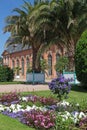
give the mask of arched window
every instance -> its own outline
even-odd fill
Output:
[[[58,52],[56,55],[56,63],[57,65],[60,57],[60,54]],[[56,71],[57,76],[58,74],[57,69]]]
[[[17,75],[19,75],[19,71],[20,67],[19,69],[20,64],[19,66],[19,61],[18,58],[16,62],[17,66]]]
[[[60,54],[58,52],[56,55],[56,64],[59,59],[60,57]]]
[[[19,60],[17,58],[17,67],[19,67]]]
[[[15,61],[13,59],[12,61],[12,69],[14,69],[15,65]]]
[[[48,55],[48,67],[49,65],[48,74],[51,75],[52,75],[52,56],[50,55]]]
[[[21,60],[22,66],[22,75],[24,75],[24,59],[22,57],[22,62]]]
[[[26,60],[26,64],[27,70],[30,66],[29,61],[29,57],[27,57]]]

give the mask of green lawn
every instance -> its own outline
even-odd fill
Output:
[[[68,94],[68,99],[65,100],[70,101],[72,101],[80,103],[82,102],[80,101],[87,100],[87,89],[84,89],[80,86],[75,85],[77,86],[72,86],[72,89],[69,95]],[[56,97],[55,94],[54,96],[52,92],[48,90],[49,91],[41,91],[37,92],[39,91],[35,92],[29,92],[31,93],[30,94],[34,94],[41,96],[47,96],[45,97],[51,96]],[[25,95],[28,94],[29,94],[24,92],[25,93],[21,93]]]
[[[0,114],[0,130],[35,130],[19,122],[18,120],[14,119],[11,118]],[[68,101],[72,102],[70,101],[76,102],[81,104],[84,109],[84,105],[87,110],[87,90],[86,90],[79,86],[73,86],[71,91],[69,95],[69,98],[66,100]],[[41,96],[47,96],[45,97],[51,96],[56,97],[49,91],[38,91],[40,92],[36,91],[38,92],[29,92],[31,93],[30,94],[35,94]],[[24,95],[29,94],[30,93],[26,93],[21,93]]]
[[[0,82],[0,85],[4,85],[13,84],[24,84],[24,82],[20,81],[15,81],[11,82]]]
[[[14,119],[11,118],[4,115],[0,114],[0,130],[36,130],[32,128],[30,128],[27,126],[19,122],[18,120]]]

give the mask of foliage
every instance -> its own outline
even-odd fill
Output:
[[[41,72],[45,72],[45,71],[48,67],[47,61],[45,59],[41,59],[40,62],[40,68]],[[32,67],[30,65],[27,70],[27,73],[33,72]]]
[[[77,44],[76,48],[75,57],[75,66],[77,78],[80,82],[86,86],[87,86],[87,31],[85,31],[82,35],[80,39]]]
[[[68,120],[63,121],[62,117],[58,115],[57,117],[56,117],[54,130],[71,130],[71,129],[74,125],[74,124],[71,118],[66,119]]]
[[[14,68],[13,71],[18,75],[19,75],[19,71],[22,69],[18,66]]]
[[[6,47],[7,47],[13,44],[19,44],[19,43],[23,44],[23,48],[26,44],[31,48],[32,48],[32,70],[34,70],[34,72],[38,72],[42,71],[40,69],[40,58],[41,54],[44,49],[44,48],[50,43],[46,41],[45,43],[44,31],[41,26],[37,26],[39,25],[39,20],[38,22],[37,17],[41,14],[42,10],[44,12],[43,8],[40,7],[40,5],[44,5],[48,3],[47,1],[45,2],[44,2],[41,0],[37,2],[35,1],[37,0],[34,0],[34,4],[32,4],[29,2],[24,1],[23,7],[22,5],[21,8],[14,8],[16,9],[12,10],[16,12],[16,15],[8,16],[6,19],[6,27],[5,25],[4,30],[5,34],[6,32],[10,32],[11,35],[10,36],[6,42]],[[51,38],[49,37],[47,37],[46,35],[46,39],[47,39]],[[42,17],[42,19],[46,18],[46,16],[44,17]]]
[[[56,71],[60,73],[64,72],[63,71],[63,70],[67,70],[68,68],[68,64],[69,62],[67,57],[63,56],[61,57],[59,57],[59,59],[56,64],[55,67]]]
[[[55,79],[53,79],[49,85],[49,89],[55,94],[57,94],[57,98],[58,96],[59,100],[62,100],[63,98],[67,98],[67,96],[69,93],[71,89],[71,85],[69,83],[70,80],[69,79],[65,79],[61,74],[60,77],[59,77]]]
[[[27,71],[27,73],[33,72],[32,67],[28,66]]]
[[[23,43],[23,46],[27,45],[26,44],[31,47],[32,47],[33,59],[32,70],[36,71],[36,70],[40,71],[40,57],[42,52],[49,44],[53,43],[53,44],[57,43],[58,46],[62,48],[64,47],[67,48],[67,51],[69,59],[69,68],[70,70],[74,69],[74,56],[76,44],[82,33],[82,32],[86,30],[87,26],[87,1],[85,0],[71,0],[73,1],[67,0],[50,0],[52,1],[46,0],[47,1],[40,0],[36,2],[36,0],[34,1],[34,5],[32,5],[28,2],[24,2],[24,4],[21,9],[19,8],[13,9],[19,14],[17,15],[8,16],[6,20],[6,25],[4,29],[4,32],[10,32],[11,34],[10,38],[7,40],[6,45],[8,46],[12,44]],[[39,57],[38,55],[39,53]]]
[[[62,48],[65,47],[67,49],[67,53],[69,60],[69,69],[72,70],[74,69],[74,56],[75,52],[76,44],[80,37],[84,30],[85,31],[87,28],[87,1],[85,0],[51,0],[49,5],[43,5],[43,4],[39,7],[43,9],[43,12],[41,12],[39,18],[38,17],[39,25],[38,24],[39,28],[41,26],[43,29],[43,31],[45,26],[46,35],[47,35],[47,31],[50,30],[51,33],[49,33],[50,37],[51,43],[55,43],[57,45]],[[41,18],[45,17],[44,20]],[[44,26],[42,26],[43,24]],[[51,34],[53,33],[53,35]]]
[[[48,70],[48,65],[46,60],[45,59],[41,59],[40,64],[42,73],[43,71],[44,73],[47,68]]]
[[[0,66],[2,66],[3,62],[3,60],[1,56],[0,58]]]
[[[14,77],[14,75],[13,70],[6,66],[0,66],[0,82],[2,82],[13,81]]]

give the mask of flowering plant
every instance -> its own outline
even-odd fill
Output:
[[[5,105],[14,104],[19,102],[19,94],[18,94],[15,92],[11,92],[7,94],[2,94],[0,97],[0,102]]]
[[[34,95],[30,95],[27,97],[28,103],[30,101],[34,103],[36,102],[40,102],[42,106],[43,104],[43,106],[46,105],[53,105],[57,103],[57,101],[52,97],[41,97]]]
[[[49,85],[50,90],[55,94],[57,94],[57,98],[58,96],[59,100],[62,100],[62,98],[67,98],[67,96],[69,93],[71,89],[71,85],[69,83],[70,79],[65,79],[61,74],[58,78],[54,79],[53,79]]]
[[[36,127],[34,128],[41,129],[49,129],[53,127],[54,127],[55,123],[54,124],[55,120],[55,114],[51,111],[46,111],[34,110],[34,109],[30,111],[26,111],[23,113],[23,117],[21,118],[21,122],[29,126]]]
[[[85,117],[81,119],[79,123],[80,128],[84,128],[86,130],[87,126],[87,117]]]

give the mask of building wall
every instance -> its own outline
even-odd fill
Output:
[[[20,70],[19,71],[19,75],[18,77],[17,74],[16,70],[15,72],[15,78],[19,78],[20,76],[21,81],[22,79],[24,80],[26,79],[27,65],[28,63],[27,62],[29,58],[29,64],[32,64],[32,49],[27,49],[29,50],[24,50],[19,52],[15,52],[10,54],[6,52],[4,53],[3,54],[3,63],[4,65],[8,65],[9,67],[13,69],[15,67],[20,66],[18,67],[22,69]],[[43,55],[43,58],[46,59],[47,63],[51,63],[52,67],[52,70],[49,69],[45,71],[47,72],[46,77],[47,78],[55,78],[56,76],[56,71],[54,65],[55,67],[56,61],[56,56],[57,54],[62,55],[64,54],[65,50],[62,48],[60,48],[56,46],[52,46],[46,50]],[[23,72],[23,64],[24,66],[24,75]],[[14,67],[13,65],[14,62]],[[48,60],[49,58],[49,62]]]

